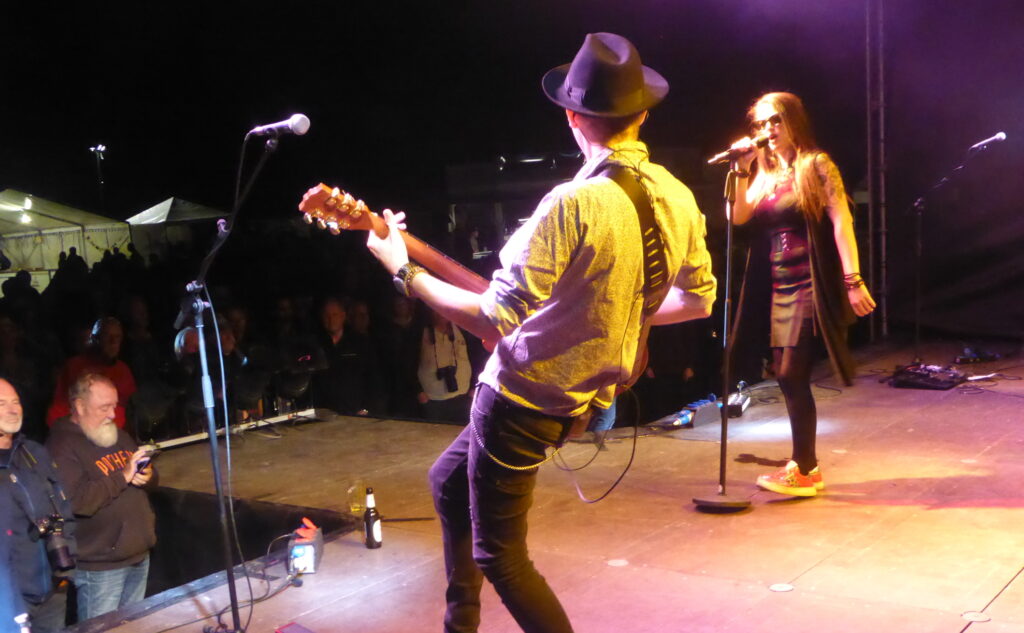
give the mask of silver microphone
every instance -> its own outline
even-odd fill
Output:
[[[756,148],[763,148],[769,142],[770,134],[764,133],[752,139],[752,145],[742,148],[731,148],[717,154],[707,161],[709,165],[732,161],[739,157],[752,151]]]
[[[281,134],[288,133],[299,135],[304,135],[308,130],[310,126],[310,120],[305,114],[293,114],[289,119],[270,124],[259,126],[250,130],[249,135],[258,136],[268,135],[277,136]]]
[[[969,152],[985,149],[990,143],[1006,141],[1007,135],[1003,132],[999,132],[991,137],[983,140],[971,146],[968,151]]]

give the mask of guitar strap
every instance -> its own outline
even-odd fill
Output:
[[[656,222],[651,202],[640,181],[639,171],[614,163],[608,163],[599,173],[614,181],[627,194],[634,206],[641,230],[644,265],[644,305],[639,350],[645,346],[650,328],[650,318],[657,310],[665,296],[664,288],[668,281],[667,264],[662,233]]]
[[[636,212],[641,231],[644,263],[643,312],[636,356],[630,377],[625,384],[619,384],[614,392],[616,396],[629,389],[645,368],[647,360],[646,345],[651,325],[651,317],[657,310],[665,295],[664,289],[667,282],[667,264],[661,231],[656,222],[651,201],[641,183],[638,171],[617,163],[608,162],[595,174],[607,177],[616,183],[630,199]],[[577,437],[590,428],[594,409],[592,405],[586,412],[573,421],[568,436],[569,440]]]

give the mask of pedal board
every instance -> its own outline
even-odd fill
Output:
[[[690,428],[720,421],[720,411],[721,403],[715,394],[709,394],[708,398],[696,401],[687,405],[677,412],[650,423],[646,426],[664,428]]]
[[[890,380],[890,386],[898,388],[909,388],[939,390],[948,390],[967,381],[967,377],[965,373],[951,367],[944,367],[933,365],[915,364],[896,368]]]

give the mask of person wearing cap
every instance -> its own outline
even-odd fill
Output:
[[[499,253],[501,266],[481,295],[454,287],[412,264],[397,230],[382,240],[371,231],[367,244],[402,290],[421,299],[457,325],[494,344],[494,350],[480,375],[468,425],[430,469],[429,480],[442,528],[447,578],[445,632],[476,632],[480,619],[480,590],[486,577],[521,628],[528,633],[572,631],[571,624],[558,598],[530,560],[526,545],[527,516],[537,473],[550,448],[557,450],[592,408],[608,409],[618,387],[631,375],[647,327],[710,316],[716,285],[705,244],[705,223],[689,189],[662,167],[652,163],[638,133],[650,110],[665,97],[669,87],[663,76],[643,65],[636,49],[626,38],[610,33],[589,34],[572,62],[549,71],[541,80],[545,95],[564,110],[567,124],[586,161],[573,180],[551,190]],[[404,213],[382,213],[392,229],[404,227]],[[652,232],[664,247],[644,252]]]

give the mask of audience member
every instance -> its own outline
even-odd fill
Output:
[[[120,355],[128,366],[137,384],[141,384],[162,378],[167,369],[169,345],[161,346],[151,332],[149,307],[144,297],[138,294],[127,295],[121,303],[119,314],[124,327],[124,336]]]
[[[377,355],[368,336],[346,327],[347,311],[344,302],[337,298],[329,298],[323,301],[320,310],[320,329],[318,340],[328,367],[313,376],[313,403],[344,415],[383,415],[383,400],[380,389],[381,381]]]
[[[39,301],[40,293],[33,287],[31,274],[22,268],[13,276],[4,281],[0,286],[3,292],[4,297],[10,300],[15,300],[25,298],[35,301]]]
[[[438,312],[430,311],[431,322],[423,328],[419,361],[418,377],[421,388],[418,401],[423,405],[424,417],[431,420],[449,421],[464,424],[469,417],[469,398],[468,393],[473,377],[465,338],[460,329]]]
[[[109,379],[116,387],[119,398],[114,419],[115,424],[120,428],[125,427],[127,402],[136,390],[136,383],[131,370],[126,363],[119,359],[123,338],[123,329],[119,320],[113,317],[105,317],[96,321],[92,328],[87,347],[84,353],[68,359],[61,370],[57,380],[52,403],[47,416],[47,422],[52,425],[54,421],[71,413],[68,397],[70,387],[81,376],[90,372],[101,374]]]
[[[420,412],[419,397],[421,390],[418,377],[419,357],[422,328],[418,327],[415,312],[415,300],[394,293],[391,305],[392,311],[390,320],[386,321],[380,329],[379,336],[383,373],[385,377],[385,389],[388,399],[387,414],[396,417],[419,417]]]
[[[231,330],[236,348],[243,354],[247,353],[251,342],[249,328],[249,313],[247,309],[240,305],[232,305],[224,312],[227,325]]]
[[[50,370],[45,357],[32,342],[22,335],[21,327],[10,315],[0,312],[0,377],[12,384],[21,396],[21,405],[24,411],[24,423],[21,432],[30,438],[42,441],[45,436],[44,412],[49,401],[50,385],[47,376]]]
[[[79,622],[144,599],[149,563],[149,550],[156,544],[155,517],[144,486],[154,484],[154,470],[147,450],[138,446],[113,420],[119,397],[115,383],[101,374],[86,373],[72,383],[68,397],[71,414],[54,422],[47,445],[60,470],[78,525],[78,570],[75,577]]]
[[[350,302],[347,321],[353,331],[368,337],[372,336],[371,317],[371,312],[367,302],[361,299],[357,299]]]
[[[60,485],[57,468],[48,451],[41,445],[24,437],[22,433],[22,409],[18,393],[8,381],[0,379],[0,489],[0,493],[12,501],[9,515],[9,558],[3,559],[0,563],[10,560],[11,573],[29,615],[32,629],[36,633],[47,633],[63,630],[65,626],[67,578],[73,573],[75,547],[74,530],[75,524],[71,505]]]

